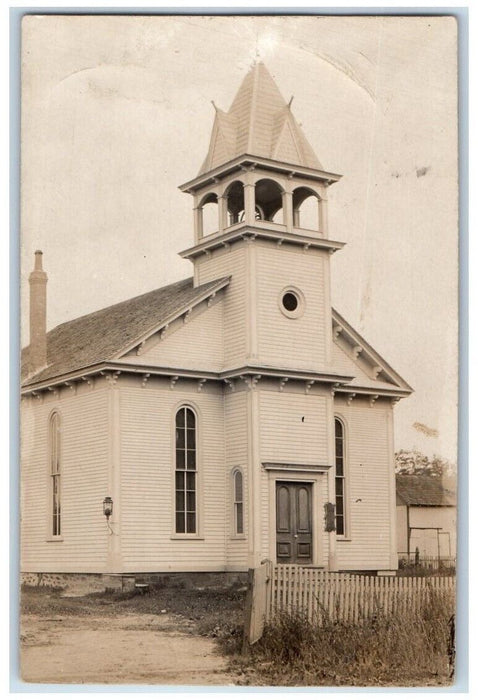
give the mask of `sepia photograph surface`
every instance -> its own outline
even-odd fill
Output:
[[[361,16],[51,15],[23,16],[21,39],[21,342],[20,669],[24,684],[145,684],[153,686],[438,687],[454,684],[456,619],[458,351],[458,186],[457,23],[451,16]]]

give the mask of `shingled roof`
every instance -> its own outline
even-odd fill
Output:
[[[193,286],[193,277],[183,280],[138,296],[64,323],[47,332],[47,367],[33,376],[27,378],[28,366],[28,347],[22,351],[22,376],[25,385],[43,381],[111,359],[135,339],[143,336],[182,309],[189,306],[211,289],[229,280],[228,276],[196,287]]]
[[[440,478],[431,476],[399,474],[396,477],[396,485],[397,503],[410,506],[456,506],[456,498],[453,492],[444,488]]]
[[[261,61],[253,66],[244,79],[228,112],[222,110],[216,107],[216,115],[207,156],[200,170],[199,176],[243,154],[272,159],[308,168],[323,169],[291,111],[290,104],[286,103],[268,70]]]

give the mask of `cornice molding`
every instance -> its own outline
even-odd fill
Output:
[[[325,472],[331,469],[333,465],[309,464],[286,463],[268,462],[262,462],[263,468],[267,471],[282,471],[305,472]]]
[[[223,234],[210,236],[203,239],[196,245],[180,252],[179,255],[186,259],[193,259],[199,255],[210,254],[210,251],[216,248],[223,248],[235,241],[260,239],[264,240],[275,241],[278,246],[286,243],[302,247],[305,251],[311,248],[328,250],[332,253],[343,248],[345,243],[333,240],[292,233],[281,230],[274,231],[269,228],[262,228],[260,225],[252,226],[245,224],[241,226],[236,226],[230,230],[226,230]]]
[[[210,184],[214,184],[217,180],[225,177],[236,171],[253,166],[295,177],[321,181],[328,186],[340,180],[342,175],[326,171],[292,164],[267,158],[243,154],[179,186],[179,188],[182,192],[193,193]]]
[[[152,377],[159,376],[198,380],[207,380],[223,382],[230,386],[235,384],[233,380],[242,379],[256,383],[260,379],[270,378],[279,380],[279,386],[290,380],[304,381],[308,383],[349,383],[354,377],[327,373],[256,366],[247,365],[218,372],[134,364],[113,360],[81,368],[73,372],[33,384],[25,385],[20,392],[24,395],[60,386],[75,381],[82,381],[92,385],[94,376],[111,374],[138,375],[143,379],[147,374],[147,381],[151,381]]]
[[[396,387],[372,387],[351,385],[354,376],[306,370],[298,370],[249,365],[216,372],[124,363],[120,361],[108,361],[85,368],[35,384],[24,386],[21,391],[21,395],[37,394],[42,391],[55,391],[63,386],[70,387],[74,381],[87,382],[93,389],[95,376],[122,375],[139,376],[143,387],[155,377],[164,377],[174,382],[173,387],[179,379],[195,380],[201,389],[206,384],[206,380],[221,382],[233,391],[239,379],[254,388],[261,380],[276,379],[279,392],[292,381],[304,382],[306,393],[309,393],[312,387],[317,384],[331,385],[331,391],[336,394],[375,397],[387,397],[399,399],[409,395],[412,390]]]

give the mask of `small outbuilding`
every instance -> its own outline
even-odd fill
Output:
[[[439,477],[420,475],[397,474],[396,479],[397,526],[397,546],[399,559],[414,559],[417,548],[420,559],[425,560],[430,559],[445,560],[456,557],[456,496],[454,492],[446,488]]]

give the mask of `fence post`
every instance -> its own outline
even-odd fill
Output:
[[[247,649],[248,645],[252,645],[260,639],[263,633],[266,616],[267,601],[268,597],[267,592],[267,588],[272,582],[268,574],[269,566],[265,563],[254,569],[249,569],[248,574],[248,587],[245,606],[244,619],[243,654]]]

